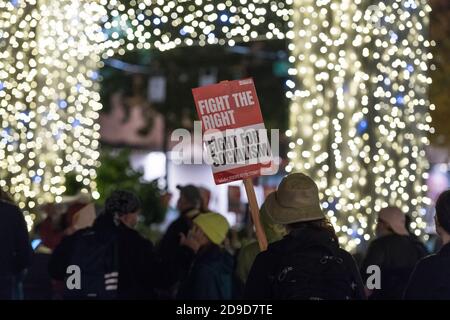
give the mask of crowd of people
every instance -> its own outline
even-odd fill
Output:
[[[140,198],[127,190],[115,190],[107,199],[103,207],[96,210],[91,222],[82,227],[74,227],[81,211],[89,204],[82,202],[72,203],[57,224],[63,232],[55,232],[54,206],[46,207],[47,217],[39,226],[42,242],[32,248],[23,214],[6,193],[0,191],[0,299],[174,299],[191,300],[272,299],[347,300],[450,299],[450,190],[443,192],[436,202],[436,231],[442,242],[441,250],[431,254],[420,240],[409,232],[407,215],[396,207],[383,208],[378,214],[375,239],[371,242],[363,259],[358,264],[352,255],[341,248],[334,229],[321,208],[317,186],[311,178],[301,173],[292,173],[283,178],[276,191],[268,195],[260,209],[260,219],[269,243],[268,249],[262,252],[256,239],[237,249],[230,246],[230,225],[225,217],[208,209],[198,188],[192,185],[180,186],[180,194],[177,206],[180,215],[168,228],[160,241],[154,244],[135,230],[141,208]],[[371,275],[367,271],[372,265],[380,269],[379,286],[368,286]]]

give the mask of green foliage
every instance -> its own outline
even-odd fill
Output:
[[[142,224],[148,226],[154,223],[158,223],[163,221],[166,212],[166,208],[162,204],[160,200],[161,191],[158,186],[157,181],[147,182],[142,181],[142,173],[134,170],[130,165],[129,160],[130,152],[128,149],[114,150],[107,148],[102,148],[100,160],[101,164],[97,171],[97,185],[100,196],[99,203],[104,205],[104,202],[111,192],[117,189],[123,189],[135,192],[141,200],[142,204]]]

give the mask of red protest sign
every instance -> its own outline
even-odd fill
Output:
[[[237,180],[241,180],[261,175],[262,169],[270,167],[271,163],[271,152],[256,91],[253,80],[251,78],[242,80],[228,81],[192,89],[198,115],[202,123],[203,137],[212,166],[215,183],[220,184]]]

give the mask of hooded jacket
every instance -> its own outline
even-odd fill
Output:
[[[18,207],[0,199],[0,277],[7,277],[12,276],[20,272],[26,268],[31,264],[32,250],[24,217],[22,213]]]
[[[112,237],[117,236],[118,246],[118,259],[119,271],[118,294],[118,299],[150,299],[157,298],[156,289],[168,283],[170,283],[177,273],[176,268],[183,266],[178,265],[164,265],[155,253],[153,245],[149,240],[145,239],[136,231],[126,226],[122,223],[115,225],[112,214],[102,214],[96,219],[92,228],[97,235],[99,240],[105,242],[109,241]],[[85,232],[89,231],[91,227],[77,231],[72,235],[65,238],[55,250],[50,260],[49,267],[50,276],[57,280],[63,280],[66,275],[66,270],[75,247],[77,239]],[[192,257],[187,257],[186,266],[192,261]]]

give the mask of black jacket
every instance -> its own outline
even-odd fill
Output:
[[[405,292],[405,299],[412,300],[450,300],[450,243],[442,247],[438,253],[424,258],[418,262],[411,276]]]
[[[180,282],[188,276],[189,268],[183,268],[182,266],[186,266],[186,261],[190,259],[188,251],[185,247],[180,245],[180,233],[187,234],[193,224],[192,220],[200,213],[197,209],[192,209],[182,213],[175,221],[171,223],[159,244],[157,252],[163,263],[170,266],[174,265],[179,267],[174,275],[176,278],[172,279],[167,283],[162,286],[164,290],[160,290],[160,294],[165,298],[170,299],[175,298],[177,289]]]
[[[232,298],[233,266],[233,260],[232,256],[222,249],[215,245],[212,245],[204,250],[200,251],[197,255],[187,278],[180,287],[177,298],[189,300],[229,300]]]
[[[21,272],[31,264],[31,260],[32,250],[24,217],[18,207],[9,203],[0,200],[0,278],[9,277]]]
[[[409,236],[404,236],[393,234],[375,239],[369,246],[365,259],[363,261],[361,271],[363,281],[366,281],[368,277],[367,270],[368,266],[375,265],[380,267],[381,275],[381,289],[375,289],[369,299],[382,300],[397,300],[402,298],[405,287],[416,263],[427,254],[425,247],[417,240]]]
[[[119,299],[144,299],[157,298],[155,289],[167,283],[171,282],[177,270],[174,270],[180,266],[164,265],[156,255],[152,243],[141,236],[134,230],[129,228],[122,224],[116,226],[113,222],[112,215],[104,214],[98,217],[95,222],[93,228],[96,233],[107,241],[114,232],[118,235],[118,253],[119,275],[119,283],[118,287]],[[65,238],[55,250],[50,261],[49,266],[50,275],[55,279],[62,280],[66,277],[66,270],[77,239],[85,230],[81,230]],[[186,264],[191,262],[192,258],[186,262]]]
[[[159,244],[158,249],[162,256],[167,257],[173,257],[175,253],[179,250],[180,246],[180,233],[187,234],[193,224],[193,219],[200,213],[197,209],[193,209],[181,213],[179,217],[171,223],[166,232],[162,238]]]
[[[258,254],[249,274],[246,285],[244,295],[245,299],[252,299],[256,300],[261,299],[273,299],[272,286],[272,281],[279,267],[279,263],[286,254],[303,246],[307,247],[318,244],[323,245],[329,245],[334,242],[326,231],[324,231],[308,228],[304,228],[295,230],[281,240],[270,244],[267,250]],[[364,288],[355,262],[353,258],[349,253],[342,249],[336,248],[345,265],[354,284],[353,295],[352,299],[365,299]]]
[[[50,253],[43,252],[39,252],[41,248],[37,248],[37,250],[34,254],[32,259],[32,263],[28,270],[23,283],[24,295],[24,300],[51,300],[53,295],[52,288],[51,279],[48,270],[48,264],[51,256]]]

